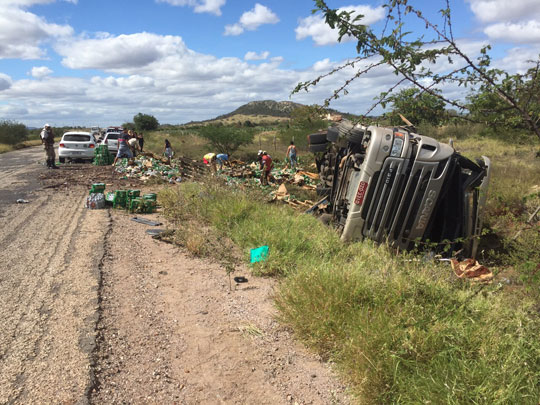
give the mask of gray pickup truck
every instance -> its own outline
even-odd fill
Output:
[[[475,257],[482,225],[482,211],[485,204],[491,169],[490,160],[484,156],[475,163],[455,151],[452,145],[441,143],[432,138],[414,133],[407,127],[394,127],[364,126],[344,120],[324,132],[308,135],[309,149],[316,154],[316,161],[321,180],[318,191],[326,197],[325,212],[339,231],[343,241],[359,240],[366,238],[379,242],[387,242],[397,248],[409,250],[419,245],[442,250],[447,246],[449,252],[459,252],[466,257]]]

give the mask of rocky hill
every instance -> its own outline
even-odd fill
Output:
[[[261,115],[279,117],[289,117],[291,113],[294,109],[302,106],[302,104],[286,101],[277,102],[272,100],[265,100],[261,101],[253,101],[246,104],[227,114],[216,117],[215,120],[223,119],[237,115]]]

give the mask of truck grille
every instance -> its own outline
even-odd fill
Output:
[[[389,157],[385,161],[380,171],[373,177],[365,200],[363,205],[362,216],[365,220],[363,232],[364,236],[380,242],[387,240],[405,249],[411,248],[415,240],[423,237],[436,203],[436,198],[439,194],[440,189],[447,171],[448,161],[440,162],[422,162],[406,159]],[[431,198],[427,199],[428,194]]]

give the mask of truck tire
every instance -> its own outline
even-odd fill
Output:
[[[324,152],[326,151],[328,143],[326,141],[325,143],[311,144],[309,146],[309,151],[313,153]]]
[[[354,144],[361,144],[364,136],[364,131],[359,129],[353,129],[346,135],[346,139],[350,142]]]
[[[330,127],[327,132],[327,134],[326,139],[330,142],[335,142],[338,140],[339,136],[339,130],[335,127]]]
[[[317,133],[312,134],[308,135],[308,140],[310,145],[319,144],[326,144],[327,142],[327,135],[326,130],[325,132]]]

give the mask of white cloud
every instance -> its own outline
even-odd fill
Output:
[[[219,16],[222,14],[221,9],[225,4],[227,0],[156,0],[156,2],[160,3],[167,3],[174,6],[188,6],[193,8],[195,13],[210,13]]]
[[[264,60],[268,58],[270,54],[268,51],[261,52],[260,54],[255,53],[257,52],[250,51],[246,53],[244,57],[244,60]]]
[[[61,25],[49,23],[43,18],[19,8],[23,6],[39,3],[48,3],[49,1],[40,1],[4,0],[0,5],[0,58],[37,59],[45,57],[46,53],[40,46],[49,39],[67,37],[73,35],[73,29],[67,25]]]
[[[236,23],[237,24],[227,25],[225,27],[224,35],[229,36],[236,36],[242,34],[244,31],[243,27],[240,24]]]
[[[239,35],[246,30],[252,31],[257,29],[260,26],[266,24],[274,24],[280,21],[279,20],[278,16],[267,7],[260,4],[256,3],[253,9],[242,14],[238,23],[231,25],[226,25],[224,35]]]
[[[51,74],[53,71],[49,68],[45,66],[41,66],[39,67],[33,67],[31,70],[30,75],[35,78],[39,79],[47,76]]]
[[[5,74],[1,73],[0,74],[0,91],[2,91],[10,88],[12,83],[12,81],[11,77]]]
[[[295,30],[297,40],[301,40],[308,37],[312,38],[316,45],[322,46],[326,45],[330,45],[338,43],[338,30],[330,28],[325,22],[323,15],[319,14],[299,19],[299,24]],[[338,9],[341,11],[354,12],[353,17],[360,14],[364,16],[360,22],[365,25],[370,25],[384,18],[385,14],[384,8],[381,7],[373,8],[369,6],[349,6]],[[343,42],[354,40],[350,37],[341,38]]]
[[[490,25],[484,29],[484,33],[491,39],[505,42],[522,43],[540,43],[540,21],[535,21],[531,20],[526,22],[512,23],[499,23]]]
[[[540,1],[536,0],[466,0],[471,4],[471,9],[475,15],[480,21],[485,23],[502,22],[506,22],[524,19],[528,19],[534,16],[540,16]]]
[[[72,40],[59,43],[56,47],[57,52],[63,57],[62,63],[66,66],[73,69],[100,69],[112,71],[126,69],[127,71],[146,66],[169,55],[182,54],[187,51],[181,37],[173,36],[162,36],[144,32],[130,35],[108,36],[101,32],[100,38]]]
[[[493,66],[494,68],[498,68],[506,71],[510,73],[518,73],[522,74],[534,66],[534,61],[538,59],[538,49],[516,47],[507,51],[505,56],[501,59],[494,61]]]
[[[335,66],[335,64],[331,62],[329,58],[325,58],[325,59],[316,62],[313,66],[313,70],[317,72],[324,72],[332,70]]]

